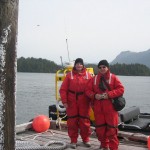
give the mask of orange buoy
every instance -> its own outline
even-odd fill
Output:
[[[50,120],[47,116],[43,115],[38,115],[38,116],[34,118],[32,124],[32,128],[37,132],[44,132],[48,130],[50,126]]]

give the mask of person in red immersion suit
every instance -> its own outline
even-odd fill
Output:
[[[88,72],[87,71],[84,65],[83,59],[81,58],[77,58],[75,61],[72,71],[67,74],[61,86],[59,91],[60,93],[61,100],[63,104],[66,109],[67,116],[68,134],[71,140],[71,142],[70,146],[75,149],[77,146],[78,133],[80,132],[81,137],[85,146],[90,147],[91,145],[89,141],[89,137],[91,133],[90,128],[90,121],[89,117],[90,109],[90,99],[84,94],[86,85],[90,78],[92,78],[91,74]]]
[[[123,95],[124,91],[124,87],[116,75],[110,73],[109,64],[106,60],[102,60],[98,63],[98,67],[99,71],[98,74],[93,77],[89,82],[85,90],[85,94],[90,98],[91,98],[93,104],[93,108],[95,119],[95,124],[97,137],[101,144],[100,147],[101,150],[118,150],[119,141],[118,140],[117,136],[118,130],[117,125],[118,127],[118,113],[114,108],[112,103],[112,99],[119,96]],[[106,84],[109,84],[111,90],[108,90]],[[106,82],[103,81],[105,80]]]

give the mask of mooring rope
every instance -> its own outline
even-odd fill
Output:
[[[33,134],[28,136],[21,137],[19,141],[18,139],[16,142],[16,150],[62,150],[66,148],[67,146],[66,142],[62,141],[56,141],[52,140],[48,142],[43,146],[41,146],[38,144],[34,142],[31,142],[31,140],[34,140],[39,137],[49,137],[54,135],[54,134],[51,130],[49,131],[48,131],[40,133],[37,134],[37,132],[34,136],[34,137],[33,136]],[[43,133],[47,133],[49,132],[52,134],[50,135],[43,135]],[[30,141],[26,139],[29,139],[30,138],[30,140]],[[32,139],[31,137],[33,137]]]
[[[56,123],[56,127],[57,125],[61,131],[61,125],[62,119],[63,119],[68,115],[63,116],[61,119],[61,117],[57,117]]]
[[[34,142],[26,141],[16,141],[16,150],[62,150],[66,148],[67,146],[65,142],[63,141],[50,141],[43,146],[41,146],[38,144]]]

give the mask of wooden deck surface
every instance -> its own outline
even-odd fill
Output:
[[[49,129],[47,132],[41,133],[37,133],[33,131],[28,131],[20,133],[19,132],[16,136],[16,140],[27,141],[32,141],[41,145],[42,146],[43,146],[50,141],[64,141],[67,145],[67,146],[66,150],[71,150],[69,143],[70,143],[70,140],[66,131],[62,131],[53,129]],[[136,142],[130,142],[123,139],[124,140],[120,140],[119,150],[148,150],[147,146],[143,144]],[[77,150],[98,150],[100,146],[100,144],[97,138],[91,137],[91,141],[90,141],[92,146],[89,148],[85,147],[82,143],[81,137],[79,136],[77,145]]]

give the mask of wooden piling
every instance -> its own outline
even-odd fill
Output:
[[[15,150],[15,93],[16,73],[16,48],[17,36],[18,16],[18,5],[19,1],[17,0],[0,0],[0,149],[3,150]]]

